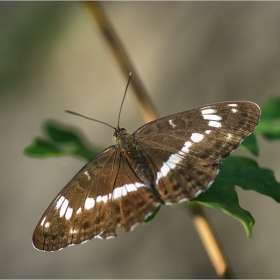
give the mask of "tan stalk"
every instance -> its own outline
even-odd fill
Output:
[[[92,18],[95,19],[101,31],[121,70],[127,79],[129,71],[133,73],[133,77],[131,80],[131,85],[139,103],[142,115],[145,121],[148,122],[158,118],[156,111],[136,71],[128,57],[123,46],[120,41],[117,35],[98,2],[84,2]],[[187,208],[192,212],[193,222],[195,227],[204,245],[218,276],[219,277],[225,279],[231,278],[228,264],[226,258],[218,241],[217,237],[214,233],[209,221],[206,216],[202,208],[199,204],[192,202],[190,207]]]
[[[136,96],[143,117],[146,122],[150,122],[158,117],[154,106],[148,95],[146,90],[138,75],[136,70],[132,64],[124,48],[117,35],[98,2],[92,1],[94,2],[84,2],[87,7],[90,14],[96,21],[110,49],[126,79],[128,78],[128,73],[132,72],[133,77],[131,80],[130,85],[133,89],[133,91]]]

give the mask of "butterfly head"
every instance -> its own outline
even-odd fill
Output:
[[[132,135],[131,135],[123,128],[116,128],[114,133],[113,135],[116,140],[116,142],[117,146],[121,149],[124,154],[133,154],[133,155],[138,153],[138,146],[135,140]]]
[[[117,141],[122,137],[128,134],[125,128],[121,128],[117,127],[119,128],[115,128],[115,133],[114,131],[113,136],[116,140]]]

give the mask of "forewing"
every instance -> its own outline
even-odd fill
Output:
[[[260,110],[257,104],[247,101],[234,101],[207,105],[164,117],[147,124],[138,129],[133,135],[137,142],[143,155],[150,166],[156,179],[157,189],[162,199],[166,203],[173,203],[192,198],[201,191],[207,189],[212,181],[215,179],[220,168],[220,159],[228,156],[232,151],[238,147],[242,140],[248,136],[255,128],[260,118]]]
[[[127,231],[138,222],[142,222],[144,218],[155,210],[159,204],[156,198],[149,187],[144,185],[136,176],[119,150],[116,146],[111,146],[92,159],[89,163],[85,165],[63,189],[55,198],[43,215],[36,228],[33,235],[33,244],[38,250],[51,251],[59,250],[70,245],[79,244],[96,237],[103,238],[116,237],[116,226],[123,226]]]

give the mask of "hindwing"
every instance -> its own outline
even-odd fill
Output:
[[[143,221],[147,215],[152,214],[160,204],[158,200],[150,188],[141,181],[132,170],[126,159],[120,151],[117,146],[111,146],[96,156],[78,172],[75,176],[62,190],[53,201],[43,215],[36,228],[33,235],[33,244],[37,249],[47,251],[55,251],[71,245],[82,243],[95,237],[108,238],[116,236],[116,227],[121,226],[127,231],[131,230],[134,225]]]

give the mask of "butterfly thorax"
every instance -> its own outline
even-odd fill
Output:
[[[141,157],[140,151],[138,146],[134,138],[123,128],[120,128],[115,131],[114,136],[116,139],[116,143],[119,148],[120,148],[125,157],[130,158],[136,158]]]
[[[115,130],[114,136],[116,140],[116,143],[120,150],[121,150],[122,154],[128,162],[129,164],[141,181],[153,188],[155,185],[155,181],[154,176],[147,162],[141,153],[141,150],[134,137],[130,134],[123,128],[119,128]]]

